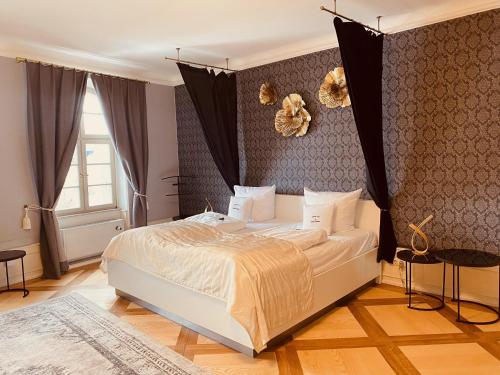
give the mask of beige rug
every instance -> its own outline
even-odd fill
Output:
[[[118,318],[96,306],[79,294],[74,294],[50,300],[21,309],[5,313],[0,315],[0,374],[137,374],[204,375],[209,373],[199,368],[175,352],[156,343]]]

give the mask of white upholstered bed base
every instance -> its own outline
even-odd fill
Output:
[[[118,294],[185,326],[250,356],[256,355],[249,334],[239,325],[226,310],[226,302],[183,287],[142,271],[121,261],[111,260],[108,265],[108,283],[116,289]],[[372,249],[314,277],[314,301],[312,310],[270,333],[275,338],[287,333],[294,327],[347,295],[380,276],[380,266],[376,261],[376,249]],[[301,221],[303,196],[276,195],[276,217],[285,221]],[[378,234],[379,222],[379,210],[373,202],[360,200],[357,208],[356,227],[370,230]]]

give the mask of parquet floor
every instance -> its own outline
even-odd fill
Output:
[[[122,298],[116,296],[113,289],[107,285],[106,277],[95,264],[71,271],[60,280],[35,280],[28,283],[31,294],[24,300],[20,293],[0,293],[0,311],[6,311],[75,291],[134,326],[156,340],[216,374],[257,374],[261,375],[282,374],[418,374],[500,374],[500,324],[481,326],[472,326],[455,322],[455,305],[451,303],[438,312],[423,312],[406,309],[407,300],[401,288],[385,285],[374,286],[360,293],[345,305],[337,308],[294,335],[292,339],[254,359],[246,357]],[[464,308],[464,316],[470,319],[488,319],[492,317],[491,313],[472,307]]]

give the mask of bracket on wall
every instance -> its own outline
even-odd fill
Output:
[[[182,182],[181,179],[190,179],[190,178],[194,179],[196,177],[192,176],[188,176],[174,175],[173,176],[169,176],[161,178],[162,181],[168,181],[174,179],[176,180],[173,182],[171,182],[171,186],[176,186],[178,190],[178,187],[183,185],[187,185],[187,183],[186,182]],[[165,194],[165,196],[172,196],[191,195],[188,193],[181,193],[180,194],[179,189],[177,193],[169,194]]]
[[[377,16],[378,25],[378,29],[376,29],[372,27],[355,20],[349,17],[343,15],[337,12],[336,1],[337,0],[334,0],[333,3],[334,10],[331,10],[322,5],[321,7],[320,5],[320,10],[327,12],[333,15],[337,16],[346,20],[352,22],[359,24],[368,29],[374,32],[382,35],[386,35],[387,34],[381,31],[380,30],[380,18],[383,16]]]
[[[226,63],[226,67],[225,68],[220,66],[213,65],[185,60],[180,59],[180,48],[178,47],[176,48],[177,54],[177,58],[164,57],[165,61],[166,60],[174,61],[178,63],[182,63],[190,65],[195,65],[202,66],[206,68],[212,68],[222,70],[224,71],[237,72],[237,70],[229,68],[229,58],[225,58]]]

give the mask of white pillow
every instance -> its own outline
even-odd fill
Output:
[[[247,198],[231,196],[229,206],[228,212],[228,216],[236,219],[244,221],[248,221],[251,217],[253,204],[253,200],[251,198]]]
[[[335,207],[333,214],[332,231],[335,232],[350,230],[354,229],[354,225],[356,212],[356,208],[362,189],[350,192],[315,192],[307,188],[304,188],[304,196],[306,204],[333,204]]]
[[[271,186],[258,187],[242,186],[235,185],[234,188],[236,197],[252,198],[253,204],[251,219],[255,222],[270,220],[275,217],[275,192],[276,188],[275,185]]]
[[[304,204],[303,209],[303,222],[302,229],[324,229],[329,236],[332,232],[332,222],[334,210],[334,204]]]

